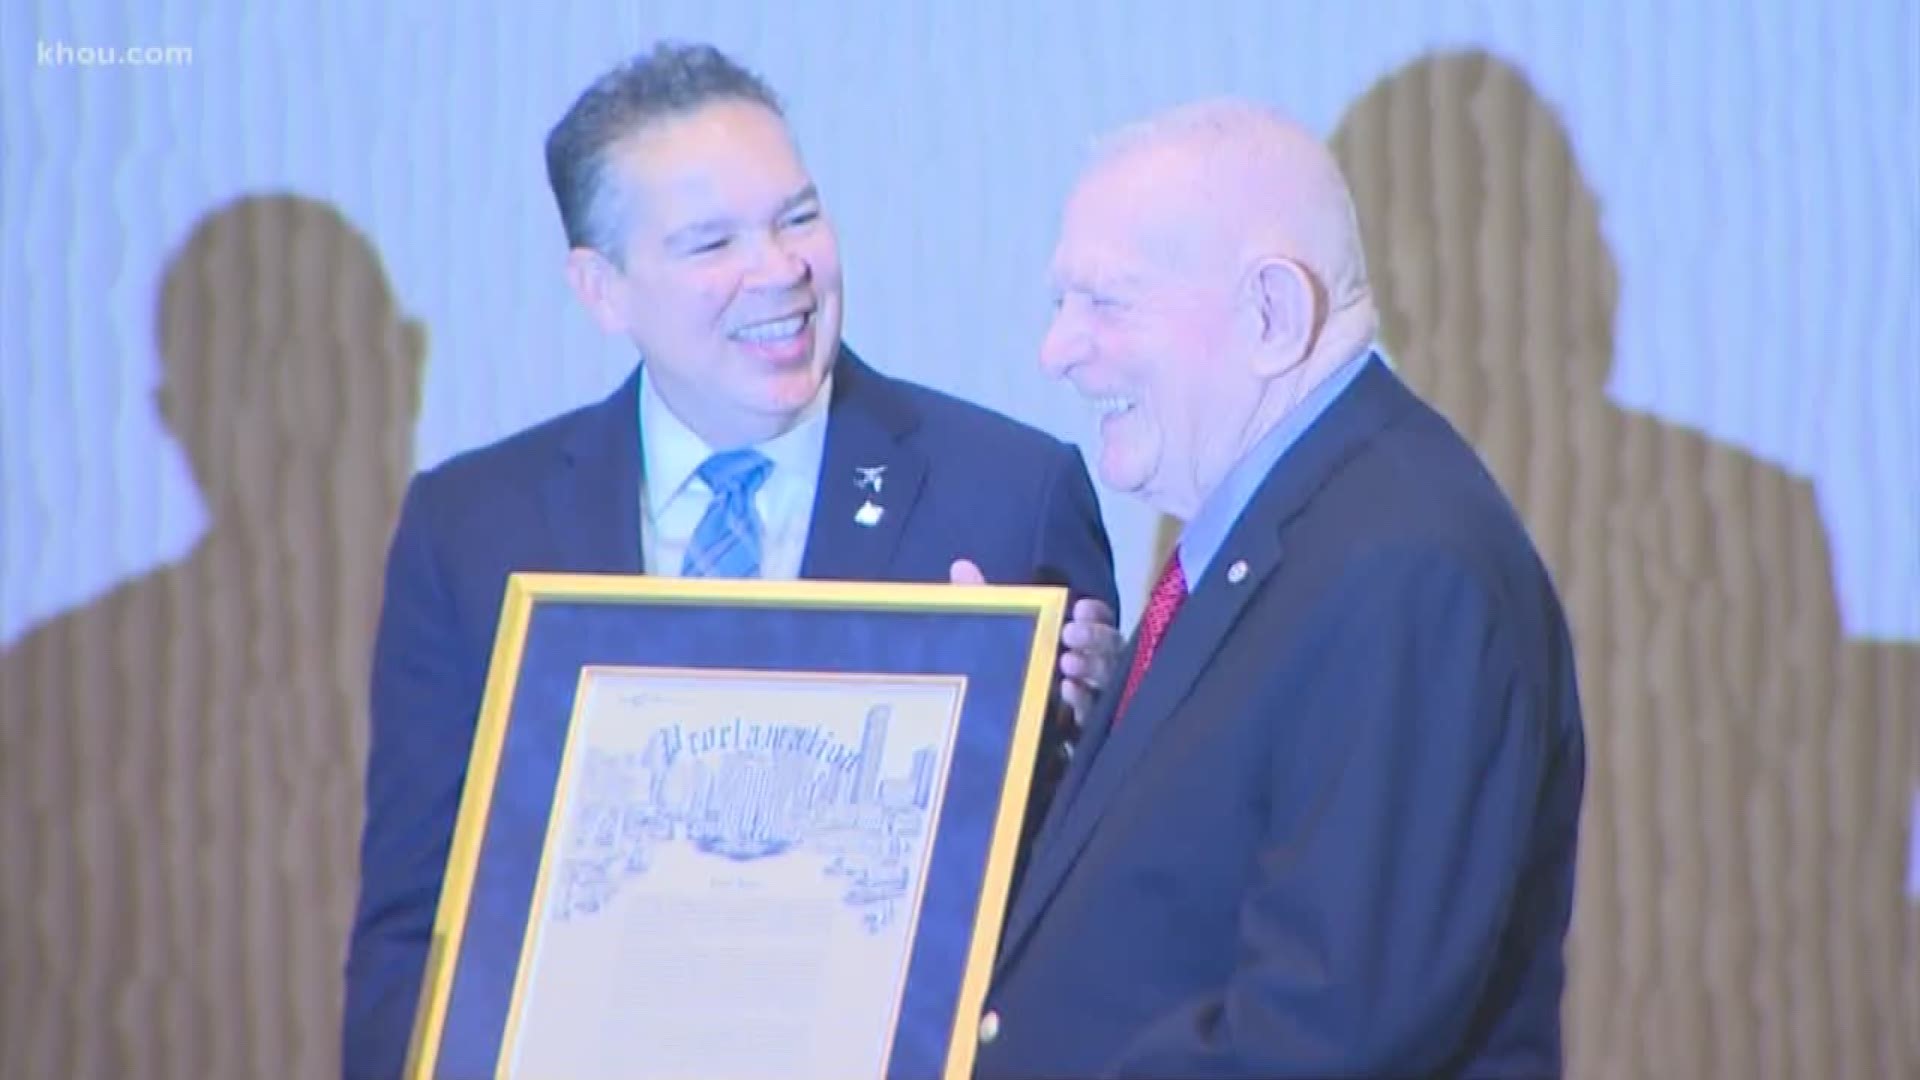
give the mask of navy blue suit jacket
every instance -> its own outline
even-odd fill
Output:
[[[981,1027],[980,1077],[1539,1077],[1559,1074],[1561,998],[1585,754],[1569,633],[1554,590],[1514,511],[1461,437],[1374,360],[1271,472],[1171,625],[1127,712],[1115,723],[1096,712],[1032,848],[1030,865],[1012,903]]]
[[[394,1080],[403,1067],[506,579],[513,570],[642,573],[639,500],[641,473],[637,371],[612,397],[425,472],[409,486],[393,541],[374,656],[361,889],[347,960],[344,1060],[347,1076]],[[844,348],[837,363],[820,482],[800,576],[815,579],[946,582],[954,558],[972,558],[992,582],[1058,584],[1117,605],[1110,547],[1084,463],[1075,448],[979,407],[878,374]],[[865,494],[855,482],[857,468],[885,464],[884,516],[870,528],[854,521]]]

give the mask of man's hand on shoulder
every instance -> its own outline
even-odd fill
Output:
[[[1087,597],[1076,600],[1060,636],[1064,647],[1059,663],[1061,696],[1073,710],[1076,725],[1083,727],[1091,714],[1100,692],[1110,685],[1124,641],[1117,628],[1115,614],[1109,605],[1098,599]],[[979,567],[969,560],[959,559],[950,566],[950,581],[957,585],[981,585],[987,582]]]

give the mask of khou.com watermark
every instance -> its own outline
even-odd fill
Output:
[[[38,41],[36,48],[37,63],[44,67],[99,67],[116,66],[139,67],[184,67],[193,64],[195,50],[190,46],[111,46],[75,45],[60,41]]]

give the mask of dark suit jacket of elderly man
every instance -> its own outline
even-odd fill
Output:
[[[978,1077],[1544,1077],[1560,1073],[1564,961],[1584,774],[1584,745],[1570,636],[1554,589],[1514,511],[1467,444],[1375,357],[1276,463],[1177,614],[1119,723],[1096,711],[1036,841],[1012,905],[980,1030]]]

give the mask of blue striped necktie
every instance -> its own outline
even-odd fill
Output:
[[[762,533],[752,500],[772,468],[771,460],[756,450],[746,449],[715,453],[699,466],[697,474],[713,493],[709,507],[693,534],[682,565],[682,577],[757,578],[760,572]]]

